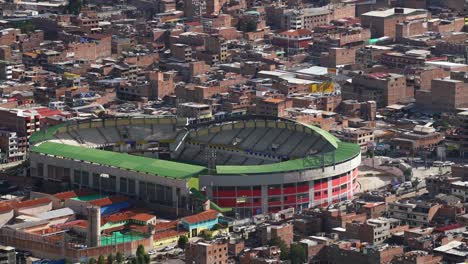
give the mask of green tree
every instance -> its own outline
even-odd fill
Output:
[[[36,26],[30,21],[18,21],[20,22],[13,23],[15,28],[16,28],[20,29],[23,34],[34,31],[36,28]]]
[[[107,260],[107,264],[113,264],[115,261],[115,259],[112,253],[108,255]]]
[[[96,259],[94,258],[89,258],[88,260],[88,264],[96,264]]]
[[[291,264],[301,264],[306,262],[306,252],[304,247],[297,243],[293,243],[291,246],[290,253]]]
[[[149,264],[151,262],[151,258],[149,254],[147,253],[143,255],[144,259],[144,264]]]
[[[137,248],[136,254],[137,258],[139,256],[143,256],[145,254],[145,250],[143,245],[139,245]]]
[[[100,255],[98,259],[97,264],[106,264],[106,262],[104,256]]]
[[[124,259],[123,254],[121,252],[117,252],[116,254],[116,258],[115,258],[117,263],[119,264],[123,263]]]
[[[188,240],[187,236],[183,235],[179,237],[177,244],[179,248],[184,249],[185,249],[186,246],[189,240]]]
[[[78,15],[81,11],[82,6],[83,4],[81,0],[69,0],[69,5],[68,3],[67,9],[68,13],[75,15]]]
[[[144,255],[137,255],[136,260],[137,260],[137,264],[145,264],[145,260]]]
[[[279,247],[281,252],[280,257],[281,260],[285,260],[289,259],[289,249],[288,247],[282,239],[278,237],[274,237],[269,241],[269,245],[272,246],[277,246]]]
[[[420,181],[418,178],[415,178],[411,183],[413,188],[416,188],[418,185]]]
[[[412,175],[412,170],[413,169],[409,168],[405,170],[404,173],[405,179],[410,179]]]

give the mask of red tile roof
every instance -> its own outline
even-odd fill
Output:
[[[216,211],[211,209],[206,211],[191,216],[185,217],[182,220],[190,224],[193,224],[205,221],[212,220],[217,218],[219,213]]]
[[[10,205],[6,204],[8,205],[0,205],[0,213],[5,213],[13,210],[13,209]]]
[[[150,214],[144,213],[140,213],[138,214],[137,214],[131,217],[131,220],[146,222],[150,221],[151,220],[157,216],[155,216]]]
[[[102,224],[104,224],[108,222],[114,222],[112,223],[120,222],[128,220],[134,216],[138,214],[143,213],[144,211],[142,212],[142,209],[131,209],[133,210],[128,210],[117,213],[102,217]]]
[[[186,234],[188,233],[186,231],[168,230],[166,231],[158,232],[153,235],[155,241],[156,241],[169,238],[172,237],[174,237]]]
[[[112,196],[99,199],[95,200],[89,202],[89,204],[96,206],[100,206],[100,207],[112,204],[117,203],[123,202],[129,200],[126,197],[117,195],[118,196]]]
[[[464,226],[465,225],[459,224],[452,224],[450,225],[444,226],[436,228],[435,231],[439,232],[443,232],[451,230],[460,228]]]
[[[292,30],[284,31],[279,34],[283,35],[292,36],[296,36],[311,35],[312,33],[313,32],[307,29],[299,29],[297,30]]]
[[[57,228],[65,229],[66,228],[71,227],[75,226],[73,227],[87,228],[88,224],[88,221],[86,220],[76,220],[72,221],[61,224],[56,225]]]
[[[14,205],[15,208],[21,208],[32,207],[40,205],[44,205],[45,204],[50,203],[53,201],[48,198],[44,197],[45,198],[42,198],[30,200],[20,202]]]
[[[165,231],[171,229],[173,229],[177,227],[178,222],[176,219],[175,221],[165,222],[157,222],[155,226],[155,232],[160,232]]]

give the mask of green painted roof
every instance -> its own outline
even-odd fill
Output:
[[[91,195],[84,196],[80,196],[72,198],[71,199],[71,200],[84,201],[91,201],[107,197],[107,195],[93,194]]]
[[[56,133],[59,128],[66,126],[66,123],[63,123],[58,125],[52,126],[46,129],[43,129],[32,134],[30,138],[29,137],[29,142],[32,144],[39,142],[53,139],[54,134]]]
[[[192,176],[197,175],[205,169],[205,167],[163,160],[144,157],[102,150],[94,149],[49,142],[45,142],[31,149],[32,152],[41,153],[66,158],[86,161],[90,162],[139,172],[168,177],[180,179],[190,178]]]
[[[302,123],[299,123],[311,129],[316,133],[321,136],[325,139],[331,144],[332,144],[335,149],[338,148],[338,144],[340,141],[340,140],[328,132],[320,128],[315,126]]]
[[[248,165],[226,166],[216,166],[216,171],[218,175],[258,174],[277,173],[291,171],[320,168],[322,165],[322,154],[318,154],[313,156],[299,159],[290,160],[282,162],[262,165]],[[356,144],[341,142],[336,142],[338,148],[334,151],[335,155],[333,159],[333,152],[331,152],[324,154],[324,166],[329,166],[334,164],[332,163],[340,163],[355,157],[360,153],[360,146]]]
[[[132,241],[141,240],[145,238],[146,237],[140,234],[123,234],[120,232],[114,232],[109,236],[101,236],[101,246],[105,246],[118,244]]]

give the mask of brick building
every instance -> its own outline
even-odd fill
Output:
[[[259,100],[256,105],[255,108],[255,113],[258,115],[263,115],[281,117],[286,116],[286,109],[292,107],[292,100],[277,98],[266,98],[268,99]]]
[[[423,108],[438,112],[454,112],[458,108],[468,107],[468,75],[464,72],[451,72],[450,77],[446,78],[433,79],[431,85],[431,91],[418,91],[416,99],[416,103]]]
[[[361,74],[354,77],[353,76],[352,83],[345,86],[342,91],[344,99],[354,99],[360,101],[376,101],[378,107],[382,107],[400,102],[405,101],[414,96],[412,89],[407,89],[405,76],[391,73],[372,73],[370,74]]]
[[[346,226],[345,236],[348,238],[358,239],[363,242],[367,242],[371,244],[381,244],[389,238],[395,233],[400,232],[404,230],[410,228],[406,225],[401,225],[400,221],[396,219],[379,217],[381,218],[369,219],[364,223],[347,223]]]
[[[429,15],[428,11],[423,9],[401,8],[392,8],[381,11],[372,11],[365,13],[361,15],[361,21],[363,26],[371,28],[371,36],[374,38],[382,37],[386,36],[392,38],[396,38],[396,25],[403,22],[408,22],[414,20],[427,19]]]
[[[340,241],[339,243],[333,244],[327,247],[327,254],[326,258],[328,262],[335,263],[349,263],[372,264],[380,264],[389,263],[395,256],[403,254],[403,246],[391,246],[387,244],[383,244],[378,246],[371,246],[363,244],[358,241]]]
[[[420,201],[416,201],[406,200],[404,201],[397,201],[389,203],[388,206],[389,217],[395,218],[400,220],[405,223],[409,224],[411,226],[428,226],[436,215],[438,210],[443,206],[439,204]]]
[[[291,224],[282,224],[278,225],[267,225],[260,227],[259,226],[258,232],[260,242],[261,241],[262,245],[267,245],[270,240],[274,238],[278,238],[282,240],[287,246],[291,245],[293,241],[293,225]]]
[[[185,263],[190,264],[196,263],[197,264],[207,264],[218,263],[223,264],[227,263],[228,257],[227,241],[222,241],[218,240],[213,242],[201,242],[189,243],[187,246],[185,256]]]

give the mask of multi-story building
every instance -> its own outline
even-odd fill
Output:
[[[370,74],[361,74],[354,77],[351,84],[344,86],[342,91],[344,99],[354,99],[360,101],[376,101],[378,107],[382,107],[404,101],[414,96],[412,90],[408,91],[406,84],[406,78],[402,75],[390,73],[372,73]]]
[[[19,140],[27,141],[27,138],[18,138],[17,133],[12,131],[4,130],[0,130],[0,152],[4,152],[4,162],[13,162],[23,160],[26,154],[25,143],[21,144],[22,148],[18,147],[20,146]]]
[[[292,244],[293,240],[293,225],[291,224],[282,224],[280,225],[267,225],[259,228],[259,240],[261,241],[262,245],[267,245],[270,240],[274,238],[278,238],[282,240],[285,244],[289,246]]]
[[[255,109],[256,114],[261,115],[272,116],[281,117],[286,116],[286,109],[292,107],[292,100],[285,99],[279,98],[268,98],[259,101],[256,106]]]
[[[200,242],[192,243],[188,244],[186,250],[185,259],[185,263],[190,264],[211,264],[216,263],[223,264],[227,263],[228,257],[228,251],[227,247],[228,247],[227,241],[222,241],[218,240],[213,242]]]
[[[400,220],[391,218],[385,218],[382,217],[374,219],[369,219],[364,223],[347,223],[345,235],[350,238],[358,239],[364,242],[367,242],[373,244],[381,244],[390,237],[396,232],[401,232],[409,227],[406,225],[401,225]]]
[[[415,153],[426,150],[426,151],[430,151],[434,150],[437,145],[443,140],[443,136],[440,132],[436,132],[434,128],[426,127],[420,125],[416,125],[411,131],[405,130],[401,130],[397,131],[395,137],[391,139],[391,143],[394,147],[396,151],[402,153],[402,154]]]
[[[412,50],[404,53],[400,52],[389,52],[385,53],[380,56],[380,63],[386,66],[393,68],[400,69],[404,69],[410,66],[423,66],[427,63],[425,62],[444,61],[448,58],[444,56],[432,56],[430,51],[422,50]]]
[[[288,54],[292,53],[293,54],[306,50],[309,44],[312,40],[312,36],[313,34],[311,30],[305,29],[300,29],[296,30],[292,30],[284,31],[274,35],[272,40],[272,44],[283,48],[287,50]]]
[[[349,263],[372,264],[380,264],[389,263],[394,257],[398,255],[403,254],[403,246],[391,246],[387,244],[376,245],[374,246],[366,245],[362,245],[360,241],[346,241],[342,240],[327,247],[326,261],[333,263]]]
[[[468,74],[465,72],[456,72],[452,71],[449,78],[443,78],[433,79],[431,85],[431,91],[420,91],[416,99],[417,104],[426,109],[429,109],[436,112],[453,112],[460,108],[468,107]]]
[[[175,44],[171,46],[171,50],[172,56],[175,60],[182,62],[190,62],[192,59],[192,50],[191,46],[184,44]]]
[[[375,45],[368,45],[366,46],[361,48],[356,51],[356,56],[355,60],[357,65],[359,65],[364,68],[370,68],[380,61],[382,54],[392,51],[391,47]]]
[[[401,22],[408,21],[423,19],[427,19],[429,15],[428,11],[423,9],[401,8],[392,8],[381,11],[372,11],[365,13],[361,15],[361,21],[363,26],[371,28],[371,34],[373,38],[383,37],[386,36],[392,38],[396,38],[396,25]]]
[[[403,200],[405,201],[397,201],[389,203],[388,206],[389,217],[398,219],[405,223],[409,224],[411,226],[428,226],[431,222],[435,216],[437,212],[442,205],[438,204],[420,201]]]
[[[190,102],[186,103],[182,103],[178,105],[177,110],[178,116],[182,117],[186,117],[193,121],[193,122],[197,122],[208,121],[212,119],[212,108],[210,105]]]
[[[346,128],[340,131],[336,131],[334,134],[341,140],[345,142],[348,142],[360,145],[361,149],[363,152],[367,151],[368,146],[374,142],[374,134],[372,129],[368,129],[360,128],[362,129],[352,128]]]
[[[156,100],[161,99],[174,93],[175,92],[174,77],[176,73],[172,72],[151,71],[145,73],[145,81],[135,81],[127,82],[122,85],[118,86],[116,90],[116,94],[119,99],[132,101],[141,100]]]
[[[16,264],[16,253],[15,248],[7,246],[0,246],[0,264]]]
[[[16,132],[19,137],[29,137],[35,132],[40,130],[40,114],[35,111],[27,111],[20,109],[0,109],[0,122],[1,126],[7,129],[7,130]]]
[[[355,17],[355,6],[347,4],[345,5],[331,5],[322,7],[314,8],[305,8],[298,10],[289,10],[282,15],[281,20],[281,27],[285,29],[308,29],[313,30],[315,27],[329,24],[331,20],[337,20],[341,18],[350,17]]]
[[[466,181],[455,181],[450,184],[451,190],[451,194],[458,197],[462,199],[462,202],[467,202],[468,200],[468,182]]]

